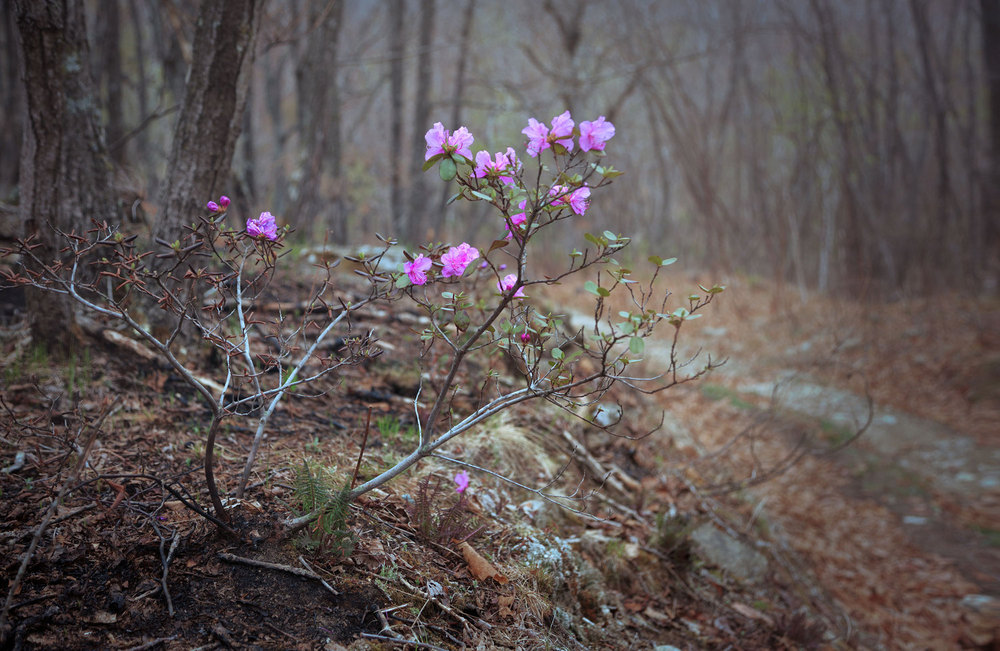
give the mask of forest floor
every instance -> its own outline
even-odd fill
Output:
[[[459,545],[414,505],[443,511],[455,504],[451,467],[429,462],[351,505],[345,530],[308,529],[289,539],[278,522],[300,512],[303,477],[350,479],[367,429],[360,481],[398,459],[412,447],[420,314],[401,304],[359,319],[355,326],[376,331],[386,352],[371,364],[347,369],[320,399],[289,398],[276,414],[246,500],[231,506],[240,537],[226,537],[185,503],[208,504],[200,467],[210,412],[170,369],[136,359],[100,337],[68,362],[56,365],[28,340],[15,312],[3,323],[0,446],[0,597],[4,599],[49,505],[67,479],[105,399],[117,397],[117,409],[102,423],[86,467],[49,520],[13,597],[7,649],[345,648],[428,648],[891,648],[996,648],[1000,643],[1000,303],[953,296],[882,304],[838,301],[738,278],[704,316],[682,328],[683,353],[729,359],[705,379],[652,396],[614,390],[603,403],[625,409],[613,437],[560,410],[529,403],[454,441],[449,454],[558,493],[599,489],[586,506],[598,520],[558,508],[484,473],[473,473],[467,500],[469,545]],[[233,419],[224,426],[217,476],[226,490],[236,486],[255,423]],[[576,289],[563,287],[537,298],[563,309],[578,328],[587,324]],[[646,369],[661,369],[670,341],[647,342]],[[675,276],[668,283],[681,297],[696,286],[697,278]],[[291,296],[301,287],[279,278],[280,295]],[[649,436],[632,440],[661,421],[665,424]],[[458,394],[458,408],[476,392]]]

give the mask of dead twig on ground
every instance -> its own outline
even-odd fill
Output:
[[[252,559],[238,556],[224,552],[221,552],[216,555],[221,559],[228,562],[284,572],[319,581],[327,589],[333,594],[338,596],[341,594],[326,583],[319,575],[312,571],[291,566]]]

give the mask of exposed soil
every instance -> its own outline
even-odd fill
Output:
[[[564,430],[625,484],[622,491],[606,483],[587,508],[604,518],[597,522],[554,508],[485,475],[474,474],[468,506],[487,528],[472,544],[509,582],[477,579],[456,546],[418,536],[412,508],[418,479],[436,471],[448,482],[453,469],[431,463],[355,504],[348,521],[354,542],[352,554],[338,554],[318,532],[288,536],[279,522],[300,509],[293,486],[304,457],[349,476],[369,418],[387,417],[400,427],[372,427],[359,478],[363,480],[407,451],[417,374],[409,360],[417,358],[416,315],[399,308],[357,324],[384,337],[389,354],[369,365],[347,369],[320,399],[290,398],[275,416],[246,501],[233,509],[238,536],[225,536],[184,502],[208,505],[200,467],[208,411],[171,370],[139,363],[96,337],[72,363],[53,365],[24,339],[14,313],[4,334],[2,468],[20,467],[0,474],[0,592],[5,596],[44,513],[72,469],[90,419],[107,397],[120,396],[119,409],[104,423],[86,469],[67,495],[39,543],[13,602],[7,649],[133,648],[388,648],[401,636],[441,648],[645,648],[668,643],[680,648],[947,647],[997,644],[995,637],[963,598],[996,593],[996,506],[982,452],[996,450],[998,401],[988,371],[967,366],[1000,353],[990,333],[999,313],[996,305],[955,303],[947,340],[935,338],[935,313],[904,305],[871,307],[844,318],[843,307],[815,298],[803,304],[783,297],[772,311],[773,288],[737,286],[687,334],[690,342],[733,359],[726,372],[649,400],[628,391],[610,395],[627,413],[618,434],[641,434],[668,409],[666,427],[639,442],[585,430],[576,418],[535,405],[520,410],[457,442],[448,452],[538,486],[597,488],[591,469],[568,453]],[[948,425],[941,435],[975,442],[951,473],[972,473],[973,480],[935,482],[864,438],[835,454],[825,454],[851,432],[844,424],[787,396],[778,410],[751,387],[772,382],[787,370],[808,374],[810,383],[857,393],[862,370],[878,409]],[[748,580],[700,558],[688,535],[709,522],[768,560],[764,578]],[[224,489],[236,485],[254,422],[231,420],[224,430],[217,474]],[[308,566],[337,592],[287,570]],[[922,333],[899,342],[899,319]],[[248,566],[233,557],[285,565],[285,569]],[[568,291],[547,298],[554,304],[580,300]],[[837,333],[827,327],[830,309],[842,315]],[[806,452],[785,468],[782,461],[797,450]],[[294,295],[296,284],[285,283],[281,294]]]

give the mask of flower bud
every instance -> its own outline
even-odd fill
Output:
[[[214,201],[210,201],[205,205],[209,211],[214,213],[219,212],[220,208],[218,204]]]
[[[222,195],[220,198],[218,203],[222,210],[226,210],[230,204],[230,199],[228,196]]]

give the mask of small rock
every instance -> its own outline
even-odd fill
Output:
[[[753,583],[761,581],[767,572],[768,566],[766,557],[754,548],[730,536],[711,523],[706,523],[695,530],[691,535],[697,552],[701,557],[742,581]]]

